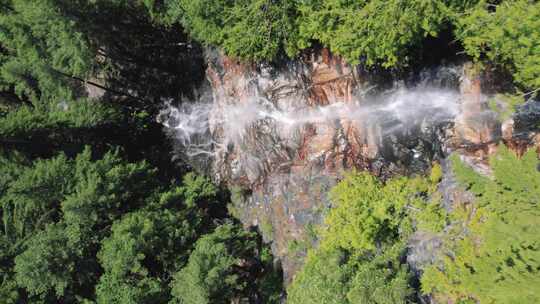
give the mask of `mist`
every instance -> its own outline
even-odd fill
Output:
[[[189,157],[199,156],[212,157],[218,153],[222,153],[232,146],[239,146],[253,127],[263,125],[268,129],[261,132],[274,133],[285,146],[295,134],[304,127],[310,125],[348,122],[380,128],[382,136],[415,128],[426,127],[432,124],[441,124],[453,121],[459,113],[459,93],[457,89],[443,88],[423,84],[409,89],[403,86],[372,96],[357,97],[351,102],[337,102],[323,106],[310,106],[301,100],[293,98],[287,98],[274,102],[258,95],[251,96],[241,102],[220,105],[203,102],[184,103],[178,106],[168,102],[157,118],[170,133],[185,155]]]

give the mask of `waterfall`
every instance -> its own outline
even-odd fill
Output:
[[[380,128],[380,135],[384,136],[430,124],[443,124],[453,121],[459,113],[459,101],[460,95],[457,89],[443,88],[423,84],[412,88],[401,87],[372,96],[359,97],[351,102],[340,101],[326,105],[310,106],[301,100],[291,99],[283,99],[276,102],[257,95],[251,96],[246,100],[221,106],[208,103],[189,102],[176,106],[168,102],[157,118],[169,131],[187,157],[205,156],[211,158],[232,146],[241,146],[250,130],[259,128],[258,132],[273,133],[276,141],[286,144],[291,142],[291,137],[308,125],[317,124],[329,124],[346,121],[358,126]]]

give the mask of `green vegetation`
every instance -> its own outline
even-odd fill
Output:
[[[0,173],[0,303],[173,303],[206,294],[207,282],[196,276],[204,272],[227,276],[227,285],[215,280],[211,285],[220,289],[207,297],[214,304],[255,298],[267,303],[277,302],[281,294],[281,273],[274,269],[273,258],[257,234],[243,231],[224,211],[229,198],[206,178],[187,172],[184,165],[171,163],[170,144],[155,118],[163,100],[188,95],[203,75],[202,55],[199,47],[188,40],[178,24],[160,25],[153,20],[160,12],[148,12],[146,6],[152,1],[110,1],[0,0]],[[88,90],[97,88],[104,94],[89,94]],[[189,286],[189,290],[178,293],[182,286]],[[205,253],[204,264],[196,262]],[[207,252],[208,245],[218,252]],[[226,257],[227,264],[222,264],[222,255]],[[216,264],[216,269],[205,267]]]
[[[418,178],[397,178],[381,183],[367,173],[351,173],[332,190],[332,200],[335,204],[326,217],[319,248],[309,250],[305,264],[288,289],[290,303],[408,303],[414,300],[414,294],[417,287],[404,261],[406,242],[414,230],[443,236],[444,246],[437,261],[425,269],[421,278],[421,289],[415,292],[431,295],[440,302],[467,303],[535,303],[539,301],[537,290],[540,285],[540,238],[535,228],[540,224],[540,173],[537,169],[538,161],[536,153],[532,149],[520,158],[501,145],[498,152],[489,160],[495,174],[493,179],[479,175],[465,165],[456,156],[452,159],[455,174],[461,184],[475,195],[475,201],[458,203],[450,213],[441,208],[439,196],[434,186],[441,178],[440,166],[434,165],[429,181]]]
[[[395,244],[394,246],[381,248],[381,252],[350,252],[337,249],[321,249],[309,251],[304,267],[296,276],[288,291],[288,302],[293,303],[406,303],[411,296],[413,291],[409,286],[410,275],[406,266],[400,263],[404,250],[403,244]]]
[[[402,235],[407,235],[411,229],[406,216],[408,206],[418,205],[422,198],[417,195],[429,192],[428,184],[420,179],[395,178],[383,185],[372,176],[366,173],[350,175],[334,188],[331,193],[332,201],[336,204],[336,208],[331,209],[325,220],[327,227],[322,233],[323,245],[333,248],[339,247],[348,250],[374,250],[381,244],[391,243]]]
[[[540,87],[540,48],[538,44],[540,37],[540,4],[536,1],[518,0],[502,1],[497,5],[490,4],[486,1],[480,1],[476,7],[457,19],[457,37],[462,41],[467,54],[477,59],[485,57],[491,61],[504,66],[513,72],[515,81],[526,87],[536,89]]]
[[[441,261],[427,269],[422,278],[422,288],[424,292],[433,293],[443,300],[464,303],[468,300],[481,303],[537,303],[540,299],[537,291],[540,284],[540,239],[536,228],[540,223],[540,173],[537,169],[538,161],[535,151],[531,150],[520,159],[502,145],[498,153],[489,160],[494,171],[494,179],[482,177],[460,162],[456,157],[453,161],[456,174],[459,181],[476,195],[475,204],[462,206],[453,213],[453,224],[446,245],[447,254],[443,255]]]
[[[363,62],[368,65],[381,64],[386,67],[405,65],[413,49],[420,46],[423,40],[428,36],[436,37],[441,30],[448,29],[454,16],[470,6],[468,1],[383,1],[379,0],[363,1],[342,1],[338,0],[326,1],[315,0],[305,1],[270,1],[266,0],[248,1],[197,0],[193,1],[168,1],[165,10],[163,21],[180,20],[195,38],[205,43],[220,46],[230,55],[245,59],[256,60],[272,60],[282,55],[295,56],[302,50],[319,43],[330,48],[334,53],[342,55],[352,63]]]
[[[89,48],[89,43],[73,24],[73,17],[62,14],[51,1],[35,1],[11,0],[2,2],[0,20],[2,31],[0,35],[1,46],[0,69],[0,87],[4,90],[9,89],[13,94],[12,99],[21,99],[33,102],[47,100],[54,100],[59,103],[62,99],[70,100],[74,95],[70,83],[76,78],[84,78],[89,75],[92,68],[92,54]]]
[[[498,94],[491,99],[490,99],[488,104],[491,110],[498,114],[500,122],[510,118],[516,111],[518,106],[523,104],[526,101],[523,95]]]
[[[247,60],[275,60],[287,55],[292,58],[305,49],[315,46],[326,46],[335,54],[339,54],[353,64],[360,63],[368,67],[376,65],[386,68],[405,67],[412,61],[419,62],[424,57],[436,56],[433,52],[447,51],[430,48],[428,42],[439,39],[445,39],[441,47],[445,49],[456,46],[456,53],[462,47],[467,55],[478,60],[494,63],[512,72],[517,83],[527,90],[540,88],[540,51],[536,42],[540,39],[540,3],[529,0],[509,0],[497,1],[475,0],[470,1],[456,0],[421,1],[399,0],[386,1],[380,0],[344,1],[340,0],[276,1],[172,0],[158,6],[154,1],[144,1],[158,12],[156,19],[166,24],[176,21],[181,22],[194,38],[208,45],[220,46],[228,55]]]
[[[271,269],[273,261],[268,248],[261,248],[260,240],[255,233],[243,231],[241,227],[230,224],[226,224],[219,227],[212,233],[203,237],[198,240],[185,268],[175,274],[172,284],[173,303],[197,304],[202,303],[228,303],[227,299],[240,298],[248,298],[254,294],[265,303],[279,303],[281,278],[279,273],[272,273],[266,274],[261,272],[266,268]],[[255,263],[254,258],[260,254],[261,258],[258,262],[264,264],[264,269]],[[242,265],[244,269],[240,272],[237,268]]]
[[[434,191],[434,184],[420,178],[395,178],[383,184],[368,173],[351,173],[332,190],[331,195],[334,206],[326,216],[319,247],[308,251],[308,255],[304,266],[288,289],[288,302],[293,303],[406,303],[413,298],[414,289],[411,284],[412,276],[403,260],[405,253],[405,243],[413,230],[412,214],[423,211],[428,204],[425,199]],[[434,170],[433,176],[439,174]]]
[[[219,292],[214,298],[227,299],[261,293],[260,297],[276,297],[274,293],[262,294],[257,283],[244,283],[252,280],[251,273],[263,283],[269,278],[275,281],[277,274],[272,271],[272,260],[265,251],[260,240],[254,233],[242,232],[240,227],[231,223],[215,226],[213,210],[219,206],[217,189],[205,179],[191,174],[186,174],[182,184],[160,185],[156,180],[156,171],[145,162],[127,163],[116,153],[107,153],[100,159],[93,159],[89,148],[75,158],[71,159],[62,154],[50,159],[39,159],[32,162],[15,158],[2,158],[2,172],[9,172],[1,181],[1,208],[3,219],[1,239],[2,261],[11,261],[2,265],[2,290],[9,293],[14,301],[42,300],[46,303],[54,303],[58,300],[70,302],[94,298],[93,291],[95,285],[97,303],[166,303],[171,297],[169,285],[174,275],[173,289],[192,280],[189,273],[198,251],[209,252],[201,245],[216,233],[223,238],[231,238],[232,257],[228,259],[227,273],[232,277],[241,275],[243,279],[229,282],[227,294]],[[205,286],[203,282],[192,282],[192,292]],[[210,263],[219,262],[221,255],[207,257]],[[279,295],[279,281],[273,290]],[[185,275],[175,276],[178,271]]]
[[[5,303],[280,303],[283,294],[281,273],[275,267],[272,255],[257,233],[244,230],[231,216],[240,216],[247,193],[233,188],[233,201],[227,213],[228,196],[204,177],[191,173],[185,164],[171,161],[172,146],[155,118],[164,100],[179,100],[192,94],[205,78],[202,45],[219,47],[239,60],[274,61],[297,56],[309,48],[326,47],[349,62],[367,68],[401,69],[439,51],[428,46],[434,42],[464,51],[462,55],[476,61],[471,73],[488,63],[513,74],[516,88],[512,95],[496,96],[505,100],[508,107],[490,104],[504,120],[540,87],[540,2],[528,0],[430,0],[293,0],[135,0],[0,0],[0,259],[0,302]],[[540,176],[537,157],[532,150],[519,159],[503,146],[491,160],[493,178],[482,177],[454,158],[454,170],[460,183],[476,198],[449,211],[443,209],[436,187],[443,177],[442,167],[434,165],[430,177],[396,177],[383,183],[367,173],[351,173],[330,192],[333,205],[321,227],[306,226],[305,235],[290,243],[288,250],[306,261],[288,289],[289,303],[411,303],[420,294],[429,294],[441,301],[457,303],[538,303],[540,280],[540,240],[537,228],[540,224]],[[426,268],[418,279],[405,264],[408,238],[416,231],[443,238],[444,247],[436,262]],[[259,225],[266,238],[274,233],[270,220]]]
[[[272,238],[274,229],[270,219],[269,219],[265,217],[265,218],[262,219],[260,225],[260,231],[263,236],[269,239],[271,239]]]
[[[299,14],[298,22],[299,26],[299,36],[298,47],[303,49],[310,46],[312,41],[317,41],[328,47],[334,52],[344,56],[350,63],[360,63],[360,59],[369,66],[379,63],[386,67],[391,67],[405,64],[412,48],[418,47],[427,36],[437,36],[438,32],[448,26],[451,16],[458,8],[454,5],[447,5],[447,2],[462,2],[460,1],[417,1],[403,0],[383,1],[379,0],[365,1],[345,1],[334,0],[330,1],[300,1],[298,6]]]
[[[294,32],[293,5],[294,1],[280,0],[276,1],[260,0],[225,1],[221,0],[202,1],[178,0],[183,13],[182,18],[183,24],[195,38],[209,44],[221,46],[227,53],[241,58],[257,60],[275,58],[281,50],[287,50],[290,55],[294,55],[296,50],[289,47],[294,44],[295,37],[290,34]]]

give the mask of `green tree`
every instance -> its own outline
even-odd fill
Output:
[[[64,199],[61,206],[63,218],[68,228],[75,238],[77,234],[93,236],[93,243],[99,240],[108,233],[108,227],[124,213],[131,209],[139,208],[145,205],[148,197],[152,195],[158,185],[155,181],[156,171],[145,162],[133,163],[127,163],[120,156],[118,152],[107,152],[102,159],[92,160],[91,151],[87,148],[83,153],[79,154],[73,163],[72,168],[76,183],[70,193]]]
[[[479,59],[487,58],[491,61],[503,66],[512,71],[516,82],[527,88],[535,89],[540,88],[540,47],[537,43],[540,39],[540,5],[537,1],[521,0],[511,0],[509,1],[502,1],[498,4],[493,4],[489,1],[480,1],[474,9],[468,10],[466,14],[457,19],[457,36],[463,43],[466,52],[474,58]]]
[[[155,186],[153,178],[155,172],[143,162],[134,164],[126,163],[121,159],[118,153],[108,153],[100,160],[94,161],[88,148],[74,160],[68,158],[63,154],[49,160],[37,160],[30,166],[24,167],[18,175],[5,186],[5,194],[0,198],[6,236],[13,235],[17,237],[24,237],[48,223],[57,222],[62,218],[69,227],[75,225],[82,229],[95,229],[105,226],[121,214],[123,209],[128,208],[128,202],[132,207],[141,206],[144,202],[145,197]]]
[[[190,1],[179,0],[166,2],[148,1],[144,2],[161,22],[170,23],[179,19],[194,38],[208,45],[220,46],[228,55],[250,60],[274,60],[284,53],[293,58],[302,50],[313,46],[321,45],[329,48],[336,54],[342,55],[352,64],[362,63],[368,66],[381,65],[388,68],[406,66],[413,56],[423,53],[416,50],[430,37],[437,37],[441,31],[450,31],[458,18],[478,2],[462,0],[412,1],[396,0],[388,1],[374,0],[364,1],[320,0],[298,1],[272,1],[264,0],[250,1],[204,0]]]
[[[1,4],[0,25],[3,29],[0,35],[0,44],[3,56],[0,57],[0,90],[12,90],[21,101],[29,100],[33,103],[46,100],[70,100],[75,97],[73,87],[75,79],[83,79],[91,73],[92,67],[92,55],[87,40],[74,26],[74,20],[63,14],[54,1],[44,0],[29,1],[19,0],[8,0]]]
[[[410,284],[412,276],[408,270],[408,266],[401,263],[400,260],[404,255],[405,247],[404,243],[399,242],[391,246],[386,247],[379,251],[367,256],[361,258],[354,275],[350,284],[350,289],[347,295],[348,301],[352,303],[402,304],[409,303],[412,298],[413,293],[413,289]]]
[[[24,166],[20,169],[19,174],[6,185],[4,186],[6,190],[0,199],[4,226],[4,232],[7,237],[15,240],[19,238],[23,238],[34,233],[35,229],[43,228],[45,224],[53,222],[58,215],[62,199],[73,187],[72,169],[69,161],[65,155],[59,155],[58,157],[48,160],[37,160],[29,167]]]
[[[355,270],[347,263],[346,252],[339,250],[319,249],[319,250],[309,250],[304,267],[296,274],[292,284],[287,289],[289,303],[306,303],[313,304],[318,303],[323,304],[344,303],[348,302],[346,296],[351,284],[351,280]]]
[[[319,248],[309,250],[305,264],[296,276],[287,290],[289,303],[406,303],[412,298],[414,290],[411,285],[411,277],[407,265],[403,264],[405,253],[406,241],[413,231],[413,225],[416,212],[425,210],[433,204],[425,202],[434,191],[434,186],[440,179],[436,166],[432,174],[431,183],[424,178],[395,178],[383,183],[368,173],[350,173],[332,189],[330,195],[333,205],[326,215]]]
[[[221,46],[228,54],[245,59],[258,60],[273,60],[285,49],[289,55],[295,55],[298,50],[294,47],[296,29],[294,25],[294,1],[288,1],[280,0],[276,1],[262,0],[251,1],[199,0],[194,1],[186,0],[180,0],[180,7],[183,13],[181,18],[184,25],[196,39],[208,44]]]
[[[255,297],[262,300],[266,303],[279,303],[280,279],[276,280],[271,262],[261,246],[260,241],[253,232],[244,231],[241,227],[228,223],[217,227],[215,231],[202,237],[198,240],[186,266],[174,275],[174,279],[171,284],[173,299],[171,303],[228,303],[233,299],[251,298]],[[249,273],[256,273],[255,278],[250,277]],[[267,286],[269,281],[275,286]]]
[[[499,152],[490,159],[494,174],[492,179],[481,176],[454,157],[453,162],[457,178],[464,186],[476,195],[473,205],[460,206],[453,216],[454,224],[446,242],[446,251],[439,262],[428,268],[422,278],[422,289],[428,293],[432,293],[441,298],[457,301],[473,300],[482,303],[500,302],[505,303],[534,303],[539,301],[537,290],[540,285],[539,275],[540,267],[540,239],[535,230],[540,223],[540,208],[538,204],[540,196],[540,173],[537,169],[538,161],[536,154],[532,149],[519,158],[504,146],[499,146]]]
[[[54,292],[57,298],[61,298],[68,294],[67,300],[75,300],[69,298],[68,289],[73,292],[76,287],[80,288],[87,283],[88,275],[81,271],[78,264],[81,254],[80,244],[70,242],[61,225],[51,224],[41,231],[34,234],[29,240],[26,245],[26,250],[15,258],[15,267],[16,277],[18,285],[23,287],[32,295],[38,295],[43,298],[49,297],[49,292]]]
[[[95,299],[100,303],[165,303],[170,300],[173,275],[185,266],[199,237],[213,231],[217,221],[225,215],[218,211],[224,208],[218,189],[206,178],[192,174],[186,174],[182,183],[162,184],[156,178],[156,170],[144,162],[130,163],[123,159],[118,151],[106,153],[102,158],[95,158],[88,147],[73,159],[62,154],[50,159],[29,160],[16,154],[0,157],[0,168],[5,174],[0,179],[0,212],[3,218],[3,225],[0,231],[0,276],[3,295],[12,302],[32,302],[55,303],[59,301],[69,303]],[[224,246],[234,263],[228,270],[238,281],[232,294],[248,297],[258,297],[273,301],[280,296],[281,278],[273,268],[271,255],[254,233],[244,231],[239,226],[228,224],[208,238]],[[206,261],[221,265],[220,257],[212,255]]]
[[[298,19],[299,29],[298,47],[303,48],[310,47],[313,41],[318,41],[327,46],[335,53],[343,56],[351,63],[356,64],[362,61],[367,65],[381,64],[386,67],[400,66],[406,65],[412,48],[418,47],[427,36],[436,36],[440,31],[448,26],[453,13],[464,8],[460,1],[410,1],[402,0],[382,1],[378,0],[364,1],[343,1],[339,0],[325,1],[316,0],[300,2],[299,9],[300,15]]]
[[[96,287],[97,303],[164,303],[168,301],[170,292],[169,285],[173,273],[185,265],[196,241],[199,236],[210,229],[213,224],[209,220],[209,216],[206,211],[209,204],[213,204],[217,189],[205,178],[191,174],[186,174],[183,185],[160,193],[158,198],[140,210],[126,214],[122,219],[113,223],[111,236],[102,241],[102,246],[98,256],[100,263],[105,271]]]
[[[329,212],[325,219],[326,228],[321,235],[326,240],[321,246],[338,247],[349,250],[372,250],[385,243],[392,242],[402,237],[407,237],[407,233],[411,233],[410,221],[407,216],[407,207],[417,205],[423,200],[423,196],[429,192],[429,184],[421,179],[395,178],[384,184],[368,173],[353,174],[349,175],[332,189],[330,197],[335,205]]]
[[[128,214],[121,220],[114,223],[111,236],[103,241],[102,248],[98,256],[101,264],[105,271],[96,287],[97,303],[165,303],[167,298],[166,278],[162,278],[154,275],[164,268],[158,257],[171,249],[167,245],[177,245],[195,240],[196,233],[192,227],[177,227],[182,225],[183,219],[168,212],[159,213],[137,212]],[[181,255],[187,252],[177,251],[179,260],[183,259]]]
[[[37,160],[31,163],[15,155],[11,157],[3,158],[1,169],[9,174],[2,180],[2,194],[0,198],[1,207],[0,212],[3,218],[2,243],[5,248],[2,257],[2,276],[6,284],[13,284],[13,274],[17,280],[17,286],[26,290],[32,298],[40,298],[49,301],[56,299],[71,302],[78,298],[92,298],[93,287],[100,271],[95,256],[97,247],[102,239],[107,233],[111,223],[128,209],[140,207],[153,192],[156,186],[153,180],[153,170],[143,163],[128,164],[120,158],[118,153],[107,153],[102,159],[94,160],[87,149],[75,159],[71,159],[62,154],[54,158],[45,160]],[[12,292],[17,293],[17,287]]]

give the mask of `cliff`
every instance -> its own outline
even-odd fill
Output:
[[[324,210],[332,205],[328,198],[329,190],[347,169],[368,170],[383,179],[398,174],[407,175],[425,172],[436,161],[443,161],[451,153],[455,153],[481,173],[490,174],[487,159],[501,141],[519,152],[532,145],[540,146],[538,127],[540,108],[537,102],[529,102],[510,118],[503,120],[488,104],[494,97],[497,89],[485,72],[476,71],[470,63],[427,69],[403,81],[379,81],[370,73],[349,65],[344,60],[324,49],[304,55],[300,60],[284,63],[279,66],[244,64],[222,55],[209,56],[207,74],[212,94],[210,101],[181,108],[169,108],[160,118],[176,137],[191,161],[204,167],[215,180],[228,186],[233,192],[232,212],[247,226],[257,226],[282,264],[286,279],[290,280],[302,262],[307,247],[317,243],[312,229],[322,222]],[[423,259],[417,249],[425,246],[426,238],[419,237],[412,242],[412,263],[421,263]],[[453,204],[452,181],[445,178],[446,187],[445,204]],[[496,99],[498,106],[505,107],[504,101]]]

